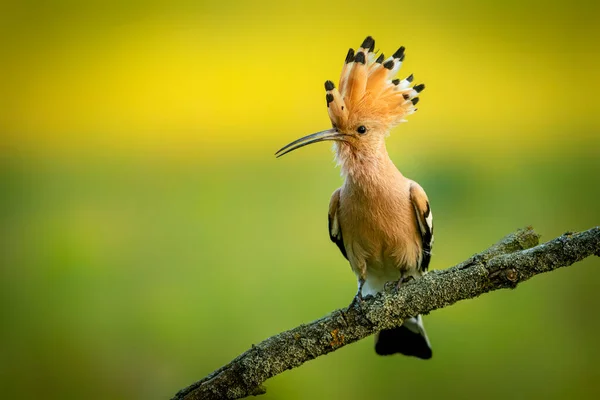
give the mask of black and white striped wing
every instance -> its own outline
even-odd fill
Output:
[[[433,231],[433,219],[432,214],[427,196],[421,186],[414,182],[411,185],[410,192],[411,200],[415,210],[416,221],[418,225],[422,240],[422,258],[420,267],[423,272],[427,272],[431,258],[431,252],[434,240]]]
[[[348,259],[347,253],[344,245],[341,226],[340,225],[337,213],[339,204],[340,190],[339,187],[333,194],[331,198],[329,207],[328,218],[329,235],[332,242],[336,244],[345,258]]]

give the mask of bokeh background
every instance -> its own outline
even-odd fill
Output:
[[[357,288],[351,269],[328,238],[326,216],[330,194],[342,183],[328,145],[322,143],[275,160],[273,151],[299,136],[329,128],[322,82],[337,78],[348,47],[357,47],[368,33],[386,55],[405,44],[408,56],[399,75],[415,72],[416,81],[428,84],[417,114],[393,131],[387,147],[398,168],[426,188],[435,214],[436,236],[432,269],[451,266],[522,226],[533,225],[546,241],[568,230],[583,230],[600,223],[600,14],[597,1],[346,1],[342,2],[156,1],[2,1],[0,17],[0,397],[64,399],[165,399],[270,335],[317,318],[349,303]],[[511,398],[600,399],[600,261],[595,258],[524,283],[518,290],[497,292],[435,312],[425,318],[435,357],[427,362],[403,357],[377,358],[371,338],[349,346],[268,381],[266,399]]]

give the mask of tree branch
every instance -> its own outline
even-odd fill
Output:
[[[214,399],[234,399],[265,393],[265,389],[261,385],[265,380],[308,361],[366,337],[380,330],[398,326],[407,318],[451,305],[461,300],[473,298],[490,291],[505,288],[515,288],[517,284],[541,273],[568,266],[593,254],[600,257],[600,228],[596,227],[580,233],[568,233],[538,246],[539,236],[530,228],[523,229],[509,235],[488,249],[449,269],[430,272],[420,279],[406,283],[398,290],[387,291],[374,297],[369,296],[361,304],[350,309],[339,309],[320,319],[273,336],[256,345],[213,373],[177,393],[173,400]]]

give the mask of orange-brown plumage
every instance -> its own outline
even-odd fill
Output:
[[[385,139],[391,128],[416,111],[417,95],[425,88],[422,84],[411,87],[412,75],[402,80],[394,78],[404,59],[404,47],[400,47],[392,56],[386,59],[374,53],[374,40],[368,36],[357,51],[349,50],[342,71],[338,90],[330,80],[325,83],[327,107],[333,128],[294,141],[280,150],[278,156],[311,143],[327,140],[335,141],[335,152],[344,177],[344,184],[334,192],[331,198],[328,216],[330,237],[348,260],[359,281],[357,298],[382,291],[386,282],[401,281],[409,277],[418,278],[427,271],[433,240],[432,216],[426,193],[417,183],[403,176],[389,157],[385,145]],[[377,354],[392,354],[398,352],[423,358],[431,358],[431,350],[420,316],[414,316],[398,328],[382,331],[376,341]]]
[[[404,56],[404,48],[402,47],[391,57],[386,60],[375,59],[373,51],[374,42],[369,36],[356,53],[350,48],[340,78],[339,92],[345,106],[344,110],[338,108],[329,110],[330,117],[334,125],[341,130],[351,129],[357,121],[371,121],[377,124],[382,129],[388,130],[402,121],[405,116],[412,114],[415,110],[414,103],[405,101],[414,97],[414,89],[396,86],[393,81],[393,76],[400,66]],[[402,95],[412,95],[410,98],[406,98]]]

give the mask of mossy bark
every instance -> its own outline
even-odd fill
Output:
[[[520,283],[538,274],[570,265],[591,255],[600,256],[600,228],[596,227],[580,233],[567,233],[549,242],[539,245],[539,236],[529,227],[511,234],[486,250],[451,268],[431,272],[420,279],[403,284],[399,290],[391,290],[374,297],[370,296],[353,308],[337,310],[318,320],[275,335],[252,347],[225,366],[177,393],[173,399],[181,400],[210,399],[236,399],[266,393],[262,383],[268,379],[289,369],[297,367],[308,361],[366,337],[382,329],[386,329],[401,325],[404,319],[451,305],[461,300],[473,298],[490,291],[505,288],[514,288]]]

